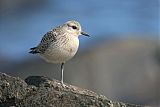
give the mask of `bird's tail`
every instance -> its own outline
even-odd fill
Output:
[[[30,48],[31,51],[28,53],[35,54],[40,53],[37,49],[37,47]]]

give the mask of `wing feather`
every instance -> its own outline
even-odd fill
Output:
[[[29,53],[35,54],[38,53],[44,53],[45,51],[49,46],[52,42],[56,42],[57,41],[56,36],[57,38],[57,32],[56,34],[55,30],[50,30],[52,31],[47,32],[43,37],[40,43],[37,47],[31,48],[31,51]]]

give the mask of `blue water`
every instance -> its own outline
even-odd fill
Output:
[[[131,34],[130,36],[137,36],[132,34],[138,34],[137,37],[141,37],[139,36],[143,33],[143,37],[156,38],[159,32],[159,17],[158,19],[159,11],[158,13],[159,5],[158,0],[78,0],[80,1],[72,0],[66,0],[62,1],[58,0],[39,0],[43,3],[37,1],[37,4],[24,6],[7,7],[6,9],[1,9],[0,12],[0,54],[9,58],[20,59],[30,55],[26,52],[28,52],[30,47],[37,45],[43,35],[49,30],[55,26],[63,23],[67,21],[72,19],[76,20],[80,22],[83,30],[87,32],[92,36],[91,39],[86,38],[81,36],[81,48],[83,48],[87,45],[92,44],[92,41],[96,41],[97,39],[106,38],[113,38],[119,37],[117,38],[123,37],[124,34]]]

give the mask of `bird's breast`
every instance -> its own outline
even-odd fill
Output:
[[[74,37],[75,36],[71,37],[68,37],[65,41],[61,40],[55,44],[52,44],[42,56],[43,57],[49,62],[58,63],[65,62],[73,57],[76,53],[78,49],[79,45],[79,41],[78,37]]]
[[[65,50],[68,54],[75,55],[76,51],[77,52],[79,45],[79,41],[78,37],[74,37],[74,36],[70,38],[69,38],[67,43],[63,46],[64,52]]]

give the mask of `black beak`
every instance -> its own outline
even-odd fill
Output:
[[[82,35],[90,37],[90,35],[85,32],[82,31],[81,33]]]

